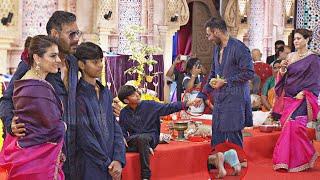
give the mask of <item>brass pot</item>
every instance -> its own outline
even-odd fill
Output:
[[[188,122],[186,121],[178,121],[174,123],[174,128],[178,133],[178,135],[177,140],[179,141],[183,141],[185,140],[184,131],[188,129]]]

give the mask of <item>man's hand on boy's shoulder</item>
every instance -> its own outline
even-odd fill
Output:
[[[122,167],[120,162],[118,161],[112,161],[108,167],[108,171],[109,173],[113,178],[113,180],[119,180],[121,179]]]
[[[128,147],[128,146],[127,142],[125,138],[123,138],[125,146]]]
[[[114,98],[112,104],[113,110],[113,114],[117,117],[119,117],[121,109],[121,107],[119,103],[121,103],[119,102],[121,101],[116,98]]]

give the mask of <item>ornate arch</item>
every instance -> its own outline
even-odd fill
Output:
[[[188,4],[194,2],[200,2],[206,5],[208,8],[212,16],[220,16],[215,7],[215,5],[214,5],[212,0],[187,0],[187,2]]]

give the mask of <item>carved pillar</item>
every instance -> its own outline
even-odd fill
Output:
[[[258,0],[251,0],[250,9],[250,14],[248,22],[250,27],[249,30],[249,47],[250,49],[257,48],[261,50],[262,51],[263,50],[263,46],[264,34],[263,36],[264,28],[264,20],[265,16],[264,12],[264,1]]]
[[[22,27],[22,39],[24,39],[25,40],[27,36],[32,36],[40,34],[47,34],[46,29],[46,24],[53,13],[57,10],[58,6],[58,1],[56,0],[49,0],[45,1],[39,0],[23,0],[23,4]]]
[[[77,23],[79,28],[84,34],[85,35],[91,33],[92,31],[94,17],[93,16],[93,1],[82,0],[78,0],[77,3],[77,14],[76,12],[77,19]]]
[[[159,6],[159,10],[157,6],[157,9],[155,15],[155,17],[161,13],[165,12],[165,14],[164,18],[161,18],[162,22],[165,25],[159,26],[157,26],[157,30],[155,27],[155,31],[159,33],[158,37],[157,37],[160,43],[160,47],[163,49],[164,55],[163,53],[164,59],[164,73],[166,73],[170,67],[172,63],[172,55],[173,37],[174,33],[180,28],[180,26],[184,25],[188,22],[189,16],[189,9],[186,0],[166,0],[164,6]],[[164,100],[165,102],[169,102],[169,95],[170,91],[168,86],[165,82],[164,85]],[[175,15],[179,15],[177,21],[173,22],[171,21],[171,17]]]
[[[239,8],[238,1],[236,0],[229,0],[224,11],[224,16],[223,16],[227,26],[229,32],[231,36],[236,37],[237,37],[238,31],[239,30],[240,18]]]
[[[284,28],[285,22],[284,24],[285,15],[284,5],[284,0],[278,0],[278,1],[274,3],[273,24],[275,27],[276,25],[276,32],[274,41],[281,39],[286,41],[288,40],[284,38]]]
[[[3,0],[0,4],[0,17],[7,17],[9,12],[13,13],[13,15],[11,23],[6,26],[0,24],[0,73],[4,74],[8,72],[9,58],[8,53],[9,55],[9,51],[12,47],[11,48],[12,42],[13,44],[15,40],[20,38],[21,36],[19,32],[21,32],[21,28],[19,27],[21,24],[21,15],[19,10],[20,4],[21,3],[17,0]]]
[[[273,54],[272,49],[274,46],[274,42],[276,41],[273,41],[274,37],[274,32],[276,31],[273,21],[274,23],[274,18],[277,18],[273,15],[274,13],[274,0],[264,0],[265,2],[264,21],[265,21],[264,26],[264,44],[263,44],[264,46],[261,52],[262,52],[263,56],[262,59],[266,59],[269,55]]]
[[[320,23],[319,19],[320,15],[320,1],[314,0],[299,0],[297,3],[297,11],[296,28],[305,28],[313,31],[313,37],[311,42],[309,46],[311,50],[312,50],[320,54]]]
[[[98,37],[98,42],[102,48],[103,50],[108,51],[112,48],[111,47],[117,46],[117,43],[116,45],[112,44],[112,40],[119,37],[115,36],[117,31],[118,17],[118,5],[116,0],[100,0],[95,2],[96,2],[93,8],[97,10],[94,15],[95,17],[95,21],[93,31],[97,32],[99,39]],[[108,20],[104,18],[104,15],[108,13],[110,11],[112,12],[111,16]]]
[[[141,8],[142,4],[141,0],[119,0],[119,42],[118,53],[121,54],[130,54],[130,53],[127,47],[127,41],[124,34],[127,27],[131,26],[132,25],[141,25]]]
[[[172,63],[172,60],[173,42],[172,38],[174,34],[177,30],[170,30],[168,26],[158,26],[158,30],[159,34],[160,42],[163,52],[164,68],[164,74],[167,72],[170,67]],[[165,82],[164,84],[164,101],[166,102],[170,102],[169,95],[170,91],[169,87]]]

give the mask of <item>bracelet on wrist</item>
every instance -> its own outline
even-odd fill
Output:
[[[287,68],[280,68],[279,72],[282,74],[286,73],[287,72]],[[283,71],[283,69],[284,69],[284,70]]]

